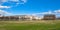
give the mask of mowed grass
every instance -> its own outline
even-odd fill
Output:
[[[60,30],[60,20],[52,20],[54,21],[50,20],[52,21],[0,21],[0,30]]]

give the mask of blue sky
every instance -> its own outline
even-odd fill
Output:
[[[39,13],[51,11],[54,12],[55,11],[59,11],[60,13],[60,0],[27,0],[26,3],[22,4],[20,4],[16,6],[9,8],[2,8],[2,10],[9,12],[13,14],[30,14]],[[4,4],[2,5],[6,5],[8,4]],[[20,3],[20,2],[19,1],[19,3]]]

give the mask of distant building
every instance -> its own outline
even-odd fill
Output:
[[[57,18],[56,19],[56,20],[60,20],[60,17],[59,17]]]
[[[2,14],[0,14],[0,17],[2,17]]]
[[[53,14],[45,14],[43,19],[46,20],[55,20],[56,18],[57,17]]]
[[[32,20],[32,16],[30,15],[17,15],[14,17],[19,17],[19,20]]]
[[[26,20],[38,20],[42,19],[36,16],[28,15],[15,15],[13,16],[4,16],[0,17],[0,20],[9,21],[15,21]]]

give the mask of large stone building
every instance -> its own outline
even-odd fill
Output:
[[[56,18],[57,17],[53,14],[45,14],[43,19],[46,20],[55,20]]]

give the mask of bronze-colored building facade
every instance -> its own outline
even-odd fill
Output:
[[[53,14],[45,14],[43,19],[46,20],[55,20],[56,18],[57,17]]]

